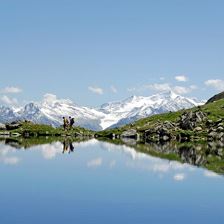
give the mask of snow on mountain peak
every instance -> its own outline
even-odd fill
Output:
[[[101,125],[103,129],[110,127],[115,127],[130,123],[135,121],[138,119],[142,118],[156,114],[164,113],[170,111],[176,111],[185,108],[190,108],[199,105],[199,103],[191,99],[178,95],[172,91],[165,91],[148,97],[138,96],[133,96],[126,99],[120,102],[114,102],[103,105],[99,110],[108,115],[101,119]]]
[[[30,120],[37,123],[43,123],[58,126],[62,124],[62,116],[70,116],[74,117],[76,121],[76,125],[95,130],[100,130],[123,125],[151,115],[172,111],[176,111],[185,108],[193,107],[198,105],[202,105],[202,103],[194,99],[190,99],[176,94],[172,91],[168,91],[146,97],[140,96],[132,96],[121,101],[113,102],[104,104],[98,109],[77,106],[70,99],[58,99],[56,95],[50,94],[45,94],[42,101],[38,103],[30,103],[21,109],[8,108],[2,107],[0,109],[0,122],[4,122],[16,120]]]
[[[30,103],[26,105],[25,106],[23,110],[24,113],[34,114],[39,112],[40,110],[37,104],[36,104],[32,102],[33,103]]]

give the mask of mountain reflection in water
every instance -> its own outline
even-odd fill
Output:
[[[195,143],[187,142],[189,143],[169,142],[157,144],[155,143],[138,143],[134,140],[130,139],[123,139],[123,141],[115,141],[107,142],[99,141],[95,139],[85,140],[80,140],[69,138],[62,138],[58,139],[52,138],[37,138],[33,139],[28,138],[26,139],[23,138],[19,139],[5,139],[1,141],[1,143],[12,148],[19,149],[31,149],[37,146],[41,150],[43,155],[45,159],[50,159],[54,158],[57,154],[66,154],[74,153],[77,148],[82,148],[86,146],[93,145],[98,145],[102,148],[106,149],[121,150],[131,155],[133,159],[138,158],[153,158],[151,157],[165,159],[169,161],[175,161],[179,163],[179,166],[185,166],[188,164],[208,169],[216,173],[223,174],[224,172],[224,144],[221,142],[210,142],[206,144],[199,143]]]
[[[205,224],[218,223],[224,218],[223,211],[224,178],[216,172],[222,167],[221,149],[216,145],[203,146],[199,145],[184,145],[180,143],[159,145],[155,144],[137,144],[133,141],[125,144],[118,141],[105,142],[92,139],[84,141],[68,138],[41,138],[39,139],[5,139],[0,142],[0,175],[1,179],[0,192],[0,224],[19,223],[27,224],[52,223],[57,224],[64,223],[95,224],[114,223],[144,224],[153,223],[180,223],[184,224],[193,223],[201,223]]]

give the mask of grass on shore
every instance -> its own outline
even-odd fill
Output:
[[[77,136],[89,136],[93,135],[93,131],[85,129],[86,128],[76,127],[71,128],[73,129],[67,130],[62,129],[64,128],[58,127],[60,128],[55,128],[49,125],[39,124],[35,124],[31,122],[23,122],[20,128],[11,131],[11,133],[18,133],[24,136],[24,135],[28,134],[30,136],[62,136],[66,135]]]
[[[185,109],[175,112],[170,112],[162,114],[155,115],[145,118],[139,120],[131,124],[129,124],[119,128],[105,130],[97,133],[98,136],[103,137],[111,136],[112,134],[119,135],[123,132],[127,130],[134,129],[138,131],[140,133],[152,128],[159,122],[162,123],[166,121],[173,122],[177,122],[180,117],[184,112],[188,112],[190,111],[194,112],[198,110],[202,111],[208,115],[208,119],[214,122],[215,122],[221,118],[224,118],[224,99],[221,99],[221,100],[208,104],[199,107],[195,107],[190,109],[184,110]],[[195,133],[191,131],[187,130],[186,131],[182,130],[187,134],[194,135]],[[206,126],[202,122],[201,127]],[[200,133],[201,136],[204,133]]]

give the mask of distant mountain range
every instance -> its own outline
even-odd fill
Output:
[[[0,106],[0,123],[4,123],[19,120],[29,120],[38,123],[49,124],[55,126],[60,126],[62,123],[62,116],[70,116],[74,117],[76,121],[76,125],[86,128],[98,131],[121,126],[135,121],[141,118],[147,117],[156,114],[164,113],[170,111],[174,112],[185,108],[185,109],[204,104],[203,102],[178,95],[171,91],[169,91],[147,97],[137,96],[133,96],[122,101],[107,103],[98,108],[94,108],[82,107],[75,104],[71,100],[58,99],[55,97],[45,97],[42,102],[30,103],[21,108],[11,108],[3,106]]]

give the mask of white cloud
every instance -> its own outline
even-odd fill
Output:
[[[58,98],[55,94],[47,93],[43,96],[43,103],[52,104],[57,103],[55,102],[68,103],[68,104],[72,103],[72,101],[68,99],[62,99]]]
[[[178,86],[174,86],[168,83],[156,83],[154,84],[150,84],[145,86],[145,88],[147,88],[157,92],[168,91],[172,91],[170,90],[174,91],[177,95],[178,94],[182,95],[187,94],[191,92],[196,89],[197,89],[197,86],[193,85],[189,86],[190,87]]]
[[[102,95],[104,93],[102,88],[98,87],[89,86],[88,88],[89,90],[90,91],[96,94]]]
[[[54,143],[50,145],[47,144],[45,145],[40,146],[40,148],[42,152],[43,157],[48,160],[50,160],[56,157],[57,154],[61,154],[62,152],[62,148],[63,150],[62,144],[59,142],[55,142],[57,143]]]
[[[0,97],[0,101],[5,104],[12,106],[18,105],[18,100],[15,98],[11,98],[5,95],[4,95]]]
[[[57,100],[57,96],[53,94],[49,93],[46,93],[44,96],[44,101],[47,102],[51,103]]]
[[[0,158],[0,162],[5,164],[8,165],[16,165],[22,160],[18,157],[16,156],[8,155],[14,153],[16,150],[10,146],[6,145],[2,145],[1,143]]]
[[[204,174],[205,177],[212,178],[220,178],[221,176],[216,173],[215,173],[211,171],[205,171]]]
[[[205,81],[205,85],[210,87],[214,88],[219,91],[223,91],[224,89],[224,80],[216,79],[213,79]]]
[[[10,86],[11,87],[6,87],[0,91],[2,93],[6,94],[13,93],[13,94],[22,92],[22,89],[18,87]]]
[[[185,174],[181,173],[179,174],[174,175],[173,179],[176,181],[183,181],[185,178]]]
[[[113,93],[117,93],[118,92],[116,87],[115,86],[111,86],[111,90]]]
[[[185,82],[189,79],[187,77],[183,75],[178,75],[180,76],[175,76],[175,79],[180,82]]]
[[[102,165],[102,158],[97,158],[93,160],[92,160],[87,163],[87,167],[98,167]]]

